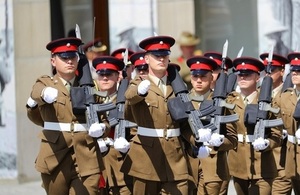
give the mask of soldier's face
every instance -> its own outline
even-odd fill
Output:
[[[271,73],[270,75],[273,80],[273,83],[280,82],[282,81],[282,78],[284,73],[284,69],[280,68],[274,68]]]
[[[157,56],[150,53],[149,53],[145,55],[145,60],[146,62],[149,66],[149,71],[150,75],[151,73],[162,72],[166,72],[168,66],[169,60],[169,55],[163,56]]]
[[[247,89],[256,87],[257,82],[259,82],[259,74],[252,72],[254,73],[246,74],[239,74],[237,77],[237,82],[241,90],[242,89]]]
[[[292,79],[292,83],[295,85],[300,86],[300,71],[292,71],[291,74],[292,74],[291,79]]]
[[[96,81],[98,86],[101,92],[102,91],[108,91],[110,95],[112,93],[116,90],[117,83],[119,78],[119,73],[117,72],[113,72],[110,74],[98,74],[98,77]]]
[[[76,71],[78,66],[78,62],[79,56],[78,56],[71,58],[67,58],[67,59],[59,57],[58,55],[53,55],[51,59],[51,63],[53,67],[55,67],[58,74],[61,75],[67,75],[74,74],[75,76],[75,71]]]
[[[194,90],[200,94],[205,94],[209,89],[210,91],[210,87],[212,80],[213,82],[213,77],[211,72],[209,72],[204,75],[191,75],[191,83],[193,87]]]

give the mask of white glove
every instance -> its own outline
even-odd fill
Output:
[[[102,153],[106,152],[108,149],[108,148],[105,141],[101,138],[97,139],[98,144],[101,152]]]
[[[258,151],[266,149],[269,145],[270,144],[268,139],[264,139],[260,137],[261,138],[258,138],[253,142],[252,143],[254,149]]]
[[[288,130],[284,129],[282,131],[282,139],[285,139],[288,135],[287,131]]]
[[[127,153],[130,147],[130,144],[129,143],[125,138],[121,137],[119,138],[117,138],[114,143],[114,148],[120,152],[123,153]]]
[[[224,135],[221,135],[217,133],[213,133],[210,140],[209,139],[209,144],[210,146],[214,146],[219,147],[224,141]]]
[[[199,139],[195,141],[197,142],[208,142],[211,138],[211,129],[207,128],[205,129],[200,129],[198,130],[199,138]]]
[[[58,95],[58,90],[52,87],[46,87],[45,89],[44,87],[43,94],[43,98],[46,102],[50,104],[54,102],[56,99]]]
[[[143,95],[145,95],[148,91],[150,87],[150,81],[148,80],[143,80],[138,86],[138,94]]]
[[[102,136],[105,130],[106,126],[104,123],[94,123],[90,126],[89,131],[90,132],[88,132],[91,137],[97,137],[95,138]]]
[[[211,150],[212,149],[207,146],[203,146],[205,145],[202,146],[199,148],[197,158],[201,158],[199,159],[204,158],[205,158],[209,156]]]
[[[35,107],[37,104],[37,102],[30,97],[29,97],[27,101],[27,105],[31,108]]]

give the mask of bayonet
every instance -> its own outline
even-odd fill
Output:
[[[272,44],[269,52],[267,61],[268,61],[266,72],[267,74],[271,74],[271,68],[273,56],[273,51],[274,47]]]
[[[240,58],[241,57],[243,53],[244,47],[242,47],[239,51],[237,55],[237,58]]]

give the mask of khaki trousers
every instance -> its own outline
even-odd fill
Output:
[[[168,182],[151,181],[138,178],[134,178],[133,183],[134,181],[133,188],[133,194],[136,195],[159,195],[157,194],[165,195],[169,195],[180,194],[184,195],[188,194],[188,180],[184,180]]]

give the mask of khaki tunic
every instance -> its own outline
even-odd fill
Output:
[[[164,138],[158,137],[151,137],[139,135],[135,135],[132,140],[130,149],[126,157],[122,166],[121,171],[135,177],[147,180],[167,182],[181,180],[187,180],[189,176],[186,155],[183,149],[183,145],[181,137]],[[141,79],[136,77],[131,83],[125,94],[125,96],[131,108],[133,117],[138,126],[155,129],[168,129],[179,128],[179,124],[173,121],[168,110],[167,105],[168,99],[174,97],[173,90],[168,80],[166,88],[166,97],[164,97],[160,89],[148,77],[145,79],[150,80],[151,84],[148,93],[145,97],[137,95],[137,87],[141,81]],[[181,129],[182,132],[185,129]]]
[[[224,143],[218,147],[213,147],[211,151],[209,156],[206,158],[200,159],[201,167],[203,172],[204,182],[223,181],[228,180],[230,179],[230,175],[228,166],[227,161],[227,151],[236,147],[238,143],[236,129],[232,129],[220,130],[220,134],[224,134],[225,138],[224,139]],[[201,103],[194,100],[191,101],[196,109],[199,109]],[[207,100],[212,100],[213,92],[211,92],[207,98]],[[228,111],[224,113],[226,114],[230,114]],[[193,91],[190,93],[193,94]]]
[[[281,116],[283,120],[285,129],[287,130],[289,136],[290,135],[295,136],[295,132],[297,131],[299,123],[293,118],[295,108],[297,104],[297,100],[296,93],[295,89],[291,88],[288,88],[288,89],[284,91],[281,95],[281,96],[280,100],[276,99],[279,104],[280,108]],[[285,166],[285,170],[286,176],[287,178],[300,179],[300,168],[299,164],[300,160],[300,156],[299,152],[300,150],[300,146],[287,141],[286,159]]]
[[[99,148],[96,139],[89,136],[87,131],[83,132],[78,132],[56,131],[45,129],[39,133],[39,138],[41,139],[40,148],[36,161],[36,170],[45,174],[51,174],[52,172],[66,156],[68,156],[73,151],[76,158],[76,163],[78,167],[78,172],[80,176],[86,176],[98,173],[102,170],[104,170],[104,166],[101,155],[99,153]],[[59,77],[56,74],[54,77],[44,76],[38,78],[32,89],[31,97],[38,103],[40,114],[43,121],[48,122],[75,123],[86,123],[85,116],[83,115],[75,115],[73,114],[71,101],[69,93]],[[56,101],[52,104],[48,104],[41,98],[42,90],[46,87],[52,87],[58,89],[58,96]],[[106,133],[107,135],[109,128],[108,123],[105,121],[101,121],[107,124]],[[75,80],[74,86],[78,86],[78,82]]]
[[[242,142],[238,142],[238,147],[232,150],[229,150],[228,155],[228,162],[230,173],[233,176],[244,180],[255,179],[267,178],[271,179],[276,177],[277,173],[276,164],[272,150],[277,147],[281,145],[281,135],[282,127],[278,128],[269,128],[265,129],[266,136],[270,142],[270,144],[265,150],[261,151],[255,151],[253,148],[252,143]],[[237,130],[237,134],[248,135],[246,134],[253,135],[254,130],[254,126],[245,126],[244,121],[244,116],[245,106],[243,102],[242,96],[236,92],[232,92],[227,96],[228,103],[232,103],[236,105],[232,113],[237,113],[239,116],[239,121],[232,124],[227,125],[228,130],[233,128]],[[251,104],[257,104],[259,93],[255,99]],[[270,114],[269,119],[273,119],[276,117],[272,114]]]

